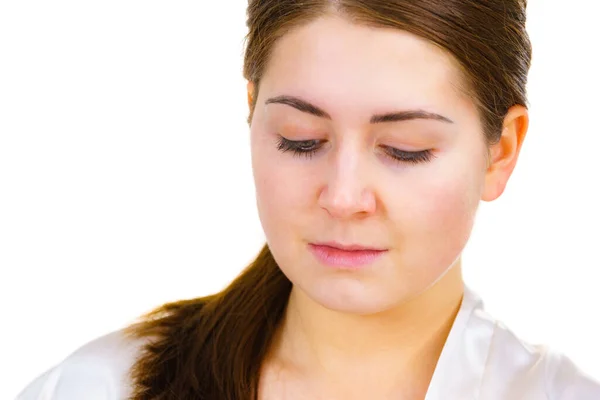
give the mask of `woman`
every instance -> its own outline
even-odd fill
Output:
[[[525,28],[525,0],[306,0],[250,0],[244,71],[248,84],[252,159],[259,216],[268,241],[256,259],[227,289],[211,296],[164,305],[126,329],[92,341],[30,384],[18,399],[421,399],[600,399],[600,385],[576,368],[569,359],[540,346],[527,345],[484,311],[480,299],[462,283],[461,254],[469,238],[480,200],[492,201],[501,195],[515,166],[529,125],[525,89],[532,51]]]

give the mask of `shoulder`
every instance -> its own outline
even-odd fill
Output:
[[[485,312],[482,307],[477,307],[473,313],[469,335],[480,338],[486,335],[486,351],[480,389],[484,398],[495,398],[499,392],[504,394],[498,398],[551,400],[600,399],[600,383],[579,369],[569,357],[546,346],[534,345],[523,340],[501,322],[495,319]]]
[[[129,370],[134,363],[143,343],[141,340],[132,340],[121,331],[115,331],[89,342],[75,351],[61,362],[35,379],[18,395],[16,400],[77,400],[81,399],[96,400],[113,400],[127,398],[130,392]]]
[[[600,382],[589,375],[576,366],[571,359],[560,353],[551,353],[547,363],[548,364],[546,382],[546,389],[549,395],[549,399],[555,400],[588,399],[600,399]]]

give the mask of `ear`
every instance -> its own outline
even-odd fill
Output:
[[[529,117],[527,108],[521,105],[517,105],[510,108],[504,120],[502,134],[499,142],[491,146],[490,151],[490,156],[486,173],[484,187],[482,194],[482,200],[487,201],[492,201],[498,198],[504,191],[508,181],[514,169],[524,140],[528,129],[529,121]]]
[[[254,111],[253,106],[255,99],[255,86],[253,82],[252,81],[248,81],[247,86],[247,100],[249,109],[249,113],[247,119],[248,126],[250,127],[252,123],[253,115]]]
[[[249,108],[251,109],[252,107],[254,96],[254,83],[250,81],[248,81],[247,86],[247,99]]]

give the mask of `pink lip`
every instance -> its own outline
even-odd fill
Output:
[[[329,266],[338,268],[343,267],[352,269],[367,266],[383,255],[388,250],[382,249],[370,248],[358,245],[341,245],[336,243],[316,244],[310,243],[309,248],[313,255],[322,263]]]

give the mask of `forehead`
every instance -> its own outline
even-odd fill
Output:
[[[352,115],[358,118],[379,110],[415,107],[451,111],[463,100],[458,88],[461,83],[460,72],[454,59],[441,49],[425,40],[407,32],[390,28],[376,28],[353,24],[341,18],[328,16],[316,20],[284,35],[275,45],[261,84],[261,90],[271,95],[288,94],[298,95],[314,100],[331,114],[333,118]]]

